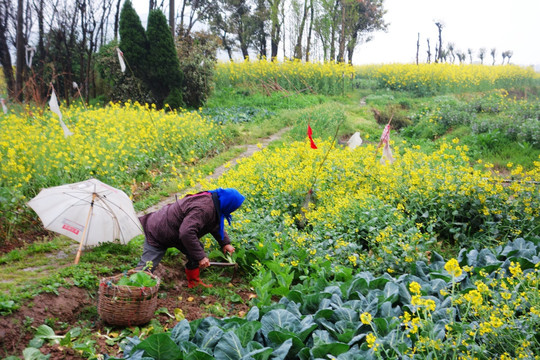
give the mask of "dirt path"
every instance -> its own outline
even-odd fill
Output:
[[[257,144],[245,145],[246,150],[240,155],[215,169],[215,171],[210,175],[205,178],[207,179],[216,179],[223,175],[226,171],[238,163],[240,159],[248,157],[260,149]],[[174,202],[185,194],[200,191],[198,184],[193,187],[187,188],[180,192],[172,195],[162,200],[158,203],[136,214],[139,216],[155,211],[166,205],[170,204]],[[273,141],[278,140],[282,137],[282,135],[291,128],[286,127],[268,137],[260,140],[259,144],[264,148]]]

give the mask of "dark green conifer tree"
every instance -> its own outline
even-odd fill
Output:
[[[140,19],[130,0],[126,0],[121,10],[119,26],[120,42],[119,46],[123,53],[129,68],[126,72],[132,70],[135,76],[146,82],[147,80],[146,75],[148,70],[147,59],[149,48],[148,40]]]
[[[148,84],[156,100],[159,107],[162,107],[166,101],[171,107],[178,107],[182,102],[182,90],[183,75],[181,71],[178,57],[176,51],[173,38],[165,16],[162,11],[156,9],[149,12],[147,31],[146,33],[149,44],[149,49],[147,57],[148,63],[148,71],[149,79]]]

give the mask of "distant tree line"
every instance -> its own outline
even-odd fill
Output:
[[[426,52],[427,54],[426,63],[437,62],[445,62],[456,63],[456,59],[460,63],[465,63],[468,61],[471,65],[473,62],[473,55],[475,55],[473,49],[468,48],[466,53],[456,48],[454,43],[448,42],[444,48],[442,38],[442,31],[445,25],[441,22],[436,20],[435,24],[438,31],[438,42],[435,46],[435,51],[432,58],[430,39],[427,37],[427,48]],[[501,65],[509,64],[510,60],[513,55],[513,51],[508,50],[501,53],[502,58]],[[486,57],[486,48],[480,48],[476,54],[481,64],[484,64],[484,60]],[[492,60],[492,65],[496,64],[497,48],[492,48],[490,52]],[[420,32],[418,34],[416,57],[416,63],[419,64],[420,40]]]
[[[32,100],[43,104],[50,94],[50,84],[53,83],[59,96],[69,102],[75,96],[81,96],[87,101],[106,92],[112,97],[122,98],[126,93],[136,91],[141,100],[152,101],[163,104],[171,91],[181,92],[185,104],[196,104],[205,100],[205,94],[185,94],[190,86],[202,86],[209,90],[208,80],[217,49],[223,49],[232,60],[234,54],[240,52],[244,57],[253,56],[270,59],[280,56],[308,61],[331,61],[351,63],[359,44],[369,41],[374,31],[385,30],[383,0],[175,0],[148,0],[149,14],[146,31],[133,15],[129,23],[124,21],[124,35],[122,31],[122,13],[130,0],[0,0],[0,64],[6,80],[8,95],[14,101]],[[178,62],[158,56],[151,60],[148,56],[171,46],[160,43],[164,20],[173,38],[173,45],[178,56]],[[110,70],[119,45],[130,65],[125,75]],[[155,64],[159,60],[179,70],[179,75],[159,76]],[[141,42],[128,45],[124,37],[133,32],[139,32]],[[112,88],[129,84],[130,91]],[[165,88],[157,89],[158,84],[166,83]],[[157,15],[153,10],[159,10],[161,15]]]

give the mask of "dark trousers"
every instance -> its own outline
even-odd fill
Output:
[[[167,248],[155,247],[149,244],[145,238],[143,246],[143,252],[140,260],[136,268],[137,269],[143,269],[146,265],[148,261],[152,261],[152,267],[151,271],[153,272],[161,261],[166,252]],[[186,256],[187,260],[185,267],[191,270],[199,267],[198,261],[194,260],[183,247],[175,247],[179,250]]]

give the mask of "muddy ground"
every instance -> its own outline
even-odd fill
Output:
[[[124,327],[115,327],[105,323],[100,318],[97,312],[98,301],[97,288],[94,294],[86,290],[74,286],[70,288],[59,288],[58,295],[49,293],[40,294],[13,314],[0,317],[0,359],[11,355],[23,358],[23,351],[33,337],[37,327],[45,323],[55,322],[59,327],[65,327],[64,331],[56,331],[56,335],[63,335],[70,329],[77,326],[83,326],[93,333],[100,353],[115,356],[119,351],[118,345],[111,346],[107,345],[105,337],[99,337],[97,333],[106,334],[107,330],[119,333]],[[181,268],[170,268],[160,264],[155,273],[162,281],[159,292],[156,309],[167,308],[169,314],[174,314],[175,309],[180,308],[188,321],[215,315],[208,313],[207,306],[222,302],[217,296],[206,295],[201,288],[188,289],[185,274]],[[66,359],[70,360],[87,359],[74,350],[56,345],[45,345],[40,349],[43,354],[50,354],[50,359]],[[242,291],[238,293],[244,302],[232,303],[226,308],[227,316],[241,315],[249,310],[248,303],[253,294],[247,291]],[[178,322],[167,314],[161,313],[153,317],[165,327],[171,328]],[[240,278],[236,275],[231,283],[224,286],[233,286],[240,283]],[[232,272],[225,271],[223,276],[232,276]]]

